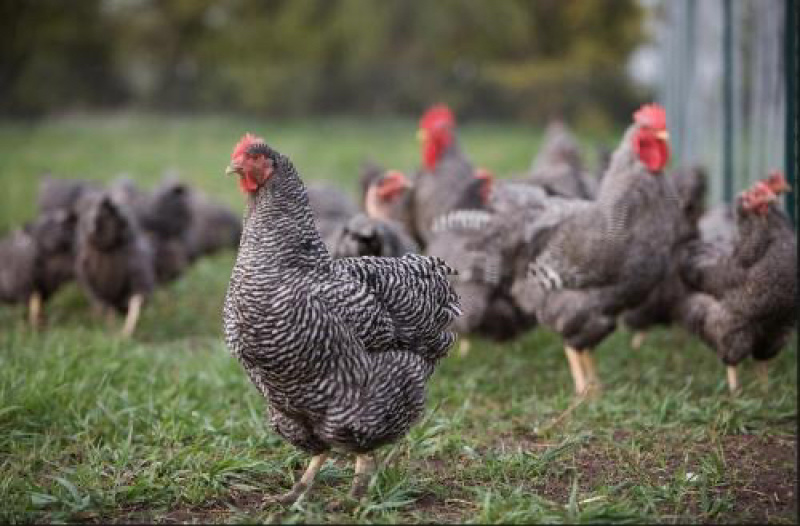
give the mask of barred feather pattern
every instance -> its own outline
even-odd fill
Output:
[[[270,406],[270,422],[277,433],[302,450],[315,453],[334,448],[363,453],[403,436],[424,411],[426,384],[438,360],[446,354],[455,337],[447,329],[459,312],[458,300],[447,278],[454,271],[438,259],[415,255],[392,258],[371,257],[332,259],[316,229],[305,189],[290,159],[261,144],[274,164],[273,174],[249,200],[239,250],[228,288],[223,315],[226,344]]]

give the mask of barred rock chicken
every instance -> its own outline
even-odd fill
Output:
[[[775,356],[787,342],[795,323],[797,303],[797,258],[796,235],[786,217],[775,204],[778,195],[789,188],[781,174],[775,172],[768,180],[757,182],[754,187],[740,194],[736,206],[736,221],[737,231],[731,251],[720,251],[718,245],[699,242],[689,251],[681,269],[681,275],[693,292],[685,302],[683,317],[686,327],[714,350],[727,367],[728,388],[735,393],[739,388],[737,365],[749,355],[756,361],[762,380],[766,383],[766,362]]]
[[[434,220],[441,215],[459,209],[479,209],[483,207],[481,196],[482,180],[474,178],[475,170],[460,148],[455,133],[456,121],[450,109],[443,105],[435,105],[426,112],[420,120],[418,136],[422,145],[423,168],[419,171],[414,181],[414,189],[411,200],[411,212],[414,219],[414,235],[423,248],[430,242]]]
[[[674,235],[674,225],[679,213],[676,190],[662,171],[669,158],[665,112],[658,105],[645,105],[634,114],[634,122],[627,130],[602,181],[597,197],[593,202],[551,198],[545,201],[546,208],[537,220],[543,225],[538,234],[531,234],[529,278],[515,282],[511,292],[523,308],[535,314],[539,323],[560,333],[566,344],[565,350],[577,393],[581,395],[600,388],[591,350],[616,328],[616,315],[641,303],[666,274]]]
[[[639,348],[644,340],[646,330],[655,325],[669,325],[679,322],[682,303],[688,294],[679,272],[680,254],[690,243],[699,238],[698,222],[703,213],[707,186],[707,176],[704,169],[693,167],[671,171],[668,175],[675,184],[681,209],[679,220],[675,225],[675,236],[667,273],[663,280],[652,290],[644,302],[623,314],[622,320],[626,326],[636,331],[631,345],[635,349]]]
[[[374,465],[370,452],[403,436],[424,411],[426,383],[439,360],[446,355],[455,338],[447,328],[459,312],[458,300],[447,279],[452,270],[440,260],[413,254],[394,259],[374,257],[331,259],[315,225],[306,190],[290,160],[266,145],[261,139],[248,134],[235,147],[226,174],[236,174],[247,199],[243,233],[224,305],[224,329],[227,346],[270,405],[270,422],[277,433],[298,448],[313,455],[309,468],[290,492],[267,502],[291,503],[307,491],[332,448],[357,454],[355,476],[351,496],[364,497]]]
[[[131,212],[118,202],[107,192],[92,192],[81,197],[76,244],[75,276],[95,307],[108,313],[118,312],[127,314],[121,335],[131,337],[137,323],[143,301],[154,288],[155,274],[152,249]]]
[[[407,205],[410,183],[403,173],[391,170],[373,178],[367,190],[365,198],[365,212],[354,215],[345,224],[341,225],[333,238],[331,253],[333,258],[363,256],[399,257],[406,254],[419,252],[419,247],[404,227],[403,223],[394,219],[402,216]]]
[[[76,226],[76,215],[70,210],[55,209],[48,212],[41,212],[37,218],[0,241],[0,301],[10,303],[27,302],[29,321],[33,327],[41,326],[43,303],[65,283],[72,279],[74,262],[73,243]]]
[[[593,198],[597,191],[598,183],[592,175],[584,170],[578,143],[565,124],[560,121],[553,121],[548,125],[542,146],[533,161],[529,175],[525,176],[524,181],[541,187],[550,195],[588,199]]]

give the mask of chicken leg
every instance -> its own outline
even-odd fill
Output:
[[[586,383],[585,394],[590,392],[599,393],[602,388],[597,372],[593,352],[587,349],[580,353],[579,356],[584,374]]]
[[[769,381],[769,375],[768,362],[764,361],[756,361],[755,364],[757,377],[762,390],[766,391],[768,387]]]
[[[576,395],[581,395],[585,392],[587,384],[584,373],[582,361],[579,352],[569,346],[565,346],[565,352],[574,384]]]
[[[128,310],[122,332],[122,336],[125,338],[129,338],[133,334],[140,314],[141,306],[143,302],[143,296],[140,294],[134,294],[129,300]]]
[[[264,505],[276,504],[291,505],[307,493],[310,489],[319,471],[328,457],[328,453],[322,453],[312,458],[306,470],[300,480],[294,485],[290,491],[282,495],[265,497],[263,501]]]
[[[355,472],[353,483],[350,493],[350,497],[355,500],[360,500],[366,496],[371,478],[375,471],[375,462],[372,456],[366,455],[357,455],[356,459]]]
[[[29,323],[33,329],[37,329],[41,326],[42,318],[42,298],[39,292],[33,292],[30,297],[28,306],[29,308]]]
[[[737,366],[733,365],[729,365],[727,368],[727,381],[730,393],[733,394],[738,394],[740,387],[739,383]]]
[[[471,343],[469,339],[462,337],[459,342],[459,357],[463,357],[467,356],[469,352],[471,347]]]
[[[639,350],[642,346],[646,338],[647,333],[644,331],[638,331],[634,333],[634,334],[631,340],[631,344],[630,345],[633,350]]]

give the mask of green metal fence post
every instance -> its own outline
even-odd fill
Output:
[[[733,185],[733,76],[732,7],[731,0],[722,0],[723,16],[723,137],[722,167],[723,175],[723,199],[725,203],[732,203],[734,190]]]
[[[797,147],[796,88],[796,77],[798,73],[797,61],[798,57],[796,32],[797,20],[796,0],[787,0],[785,6],[785,47],[784,54],[785,60],[786,110],[785,133],[785,156],[786,178],[792,189],[786,196],[785,206],[792,223],[795,227],[798,213],[797,190]]]

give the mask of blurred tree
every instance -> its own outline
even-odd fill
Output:
[[[625,74],[626,57],[641,39],[641,12],[636,0],[438,0],[434,2],[399,0],[229,0],[87,0],[68,4],[75,12],[55,9],[61,3],[33,0],[25,3],[45,10],[48,21],[38,21],[45,41],[57,38],[59,27],[69,27],[69,46],[60,50],[67,64],[100,63],[105,83],[123,82],[129,98],[120,100],[155,109],[198,110],[228,110],[285,115],[336,112],[415,114],[437,99],[449,102],[460,115],[537,120],[556,114],[607,123],[611,119],[628,120],[630,109],[640,102]],[[29,69],[43,44],[23,34],[9,51],[10,75],[0,81],[16,87],[22,77],[14,74],[13,63]],[[15,91],[10,103],[25,105],[34,93]],[[19,21],[38,16],[14,12],[9,15]],[[75,81],[77,92],[86,87]]]

